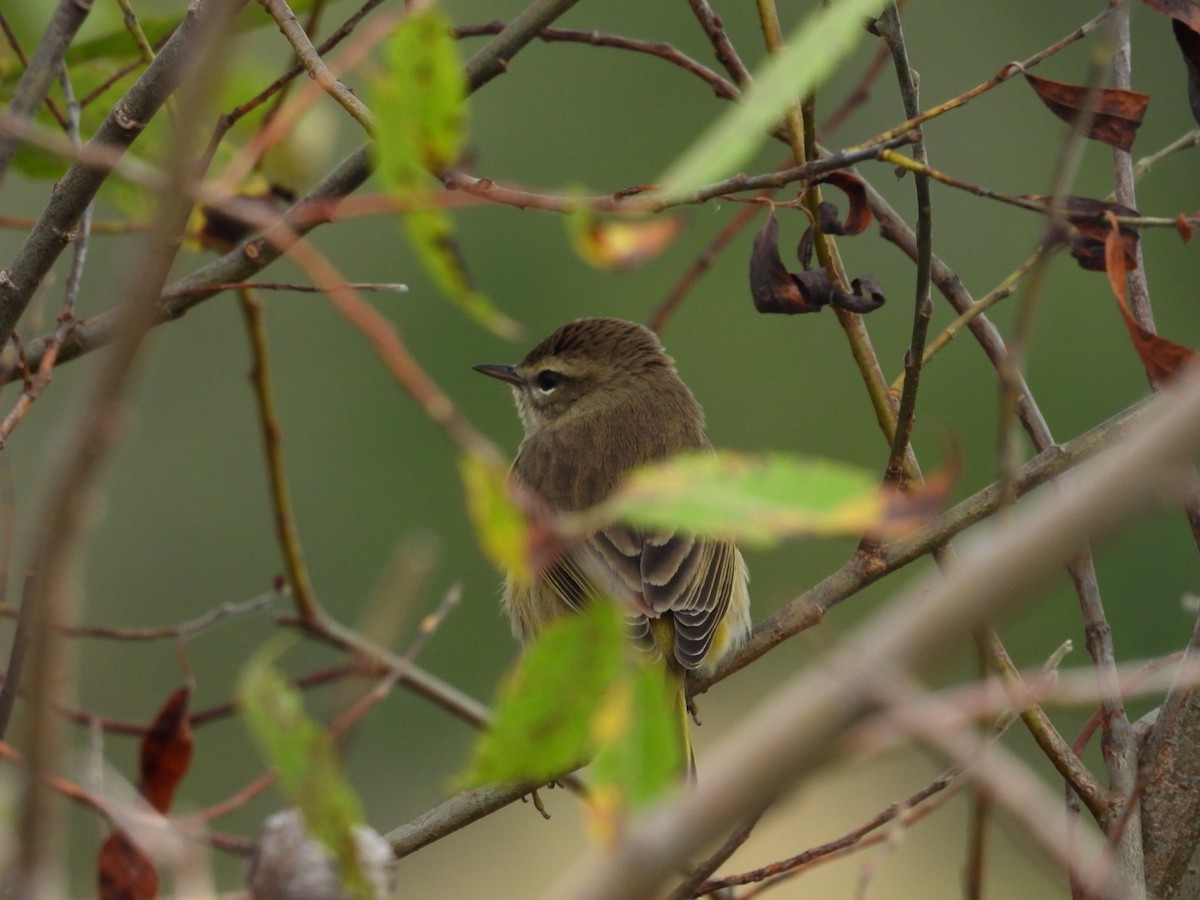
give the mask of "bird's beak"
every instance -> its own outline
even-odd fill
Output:
[[[525,383],[513,366],[496,364],[482,364],[471,367],[476,371],[481,373],[508,383],[515,386],[521,386]]]

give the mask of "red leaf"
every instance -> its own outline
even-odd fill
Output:
[[[1192,350],[1162,337],[1140,325],[1131,314],[1127,301],[1127,278],[1132,266],[1128,261],[1119,233],[1119,226],[1113,213],[1107,213],[1110,227],[1105,243],[1105,259],[1108,278],[1134,346],[1148,375],[1156,385],[1163,385],[1185,367],[1195,361],[1196,355]]]
[[[153,808],[164,814],[168,812],[176,788],[187,772],[194,751],[193,733],[188,718],[189,688],[175,690],[168,698],[141,744],[140,753],[140,791]]]
[[[1182,212],[1177,216],[1176,223],[1176,228],[1185,244],[1191,239],[1193,231],[1192,226],[1187,217]]]
[[[129,839],[124,832],[118,830],[111,833],[102,845],[98,857],[98,892],[101,900],[151,900],[157,896],[159,883],[157,871],[151,862]]]
[[[1132,147],[1137,128],[1140,126],[1150,99],[1147,94],[1119,89],[1101,89],[1095,92],[1090,110],[1086,106],[1090,91],[1084,86],[1049,80],[1026,73],[1025,78],[1043,103],[1058,117],[1069,123],[1074,123],[1082,111],[1093,114],[1086,136],[1127,151]]]

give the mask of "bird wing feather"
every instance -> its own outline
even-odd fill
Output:
[[[673,624],[674,646],[659,648],[684,669],[694,669],[702,663],[712,644],[716,631],[728,610],[737,575],[736,551],[732,543],[678,534],[645,533],[617,525],[600,531],[564,555],[543,575],[566,605],[577,610],[596,596],[613,595],[632,601],[636,613],[630,625],[636,637],[650,639],[650,620],[669,614]]]

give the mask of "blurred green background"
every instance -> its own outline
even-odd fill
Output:
[[[497,602],[499,576],[483,558],[468,524],[451,445],[415,407],[360,337],[317,294],[267,293],[265,299],[288,468],[304,550],[320,597],[336,618],[354,624],[373,601],[394,548],[417,535],[440,546],[438,567],[410,610],[400,646],[453,583],[462,583],[465,597],[421,655],[421,666],[486,700],[516,652]],[[225,294],[154,333],[87,556],[84,621],[114,625],[170,624],[267,591],[281,569],[269,508],[245,332],[234,296]],[[464,318],[430,287],[391,217],[368,217],[318,229],[313,238],[350,280],[408,283],[407,295],[373,295],[420,361],[475,424],[511,452],[520,434],[507,391],[469,370],[477,362],[516,362],[541,335],[574,316],[611,315],[643,321],[738,206],[716,202],[677,211],[688,225],[665,255],[631,274],[597,272],[571,252],[560,216],[498,207],[457,212],[462,249],[479,288],[528,328],[528,341],[506,344]],[[535,42],[471,100],[471,148],[477,174],[538,189],[610,191],[653,181],[725,107],[701,82],[656,59],[607,49]],[[704,408],[717,446],[816,453],[881,471],[887,451],[833,315],[778,318],[755,313],[747,286],[748,247],[758,221],[717,260],[664,330],[663,339]],[[1028,362],[1029,381],[1058,440],[1070,439],[1148,392],[1103,275],[1083,272],[1064,254],[1052,265]],[[587,841],[577,801],[551,791],[549,823],[519,804],[404,861],[398,867],[402,896],[533,897],[567,867]],[[1064,35],[1105,6],[1099,2],[965,4],[932,0],[910,4],[903,24],[926,106],[948,99]],[[400,689],[367,719],[347,763],[374,827],[389,830],[440,801],[470,752],[472,730]],[[1191,627],[1180,598],[1195,589],[1196,555],[1183,515],[1166,508],[1099,550],[1097,568],[1120,659],[1154,656],[1181,647]],[[1018,78],[926,128],[931,164],[964,179],[1014,194],[1046,192],[1064,128]],[[830,766],[764,825],[764,838],[730,868],[761,864],[837,836],[928,782],[941,765],[916,753]],[[967,459],[956,498],[988,484],[994,469],[996,378],[971,337],[962,335],[925,371],[914,443],[928,472],[958,443]],[[1043,223],[1037,216],[934,185],[934,248],[978,298],[1007,275],[1035,246]],[[65,435],[99,365],[97,354],[64,367],[7,447],[21,529],[15,574]],[[78,703],[100,715],[145,721],[180,677],[172,645],[82,641]],[[731,729],[754,700],[833,643],[838,634],[928,568],[922,563],[839,606],[822,627],[783,646],[706,697],[698,754]],[[1190,128],[1183,67],[1166,21],[1132,4],[1135,86],[1153,97],[1134,155],[1152,153]],[[960,802],[910,831],[876,876],[878,897],[958,896],[966,807]],[[875,274],[890,301],[866,321],[889,380],[899,372],[911,322],[912,265],[872,230],[840,244],[851,274]],[[1179,343],[1200,347],[1196,251],[1172,231],[1147,231],[1142,239],[1159,329]],[[685,3],[580,3],[557,24],[667,42],[718,68]],[[181,792],[180,810],[212,804],[258,775],[262,765],[240,722],[233,718],[200,729],[194,766]],[[749,552],[755,620],[769,614],[844,561],[854,542],[829,540]],[[1077,644],[1066,664],[1085,665],[1080,619],[1065,574],[1001,629],[1021,665],[1037,665],[1065,639]],[[242,661],[277,629],[263,614],[213,628],[187,646],[201,707],[229,700]],[[300,133],[301,193],[364,137],[338,107],[323,98]],[[231,106],[268,84],[290,51],[269,23],[230,44]],[[1138,186],[1143,213],[1170,216],[1200,207],[1194,151],[1168,159]],[[135,251],[130,238],[96,235],[80,301],[85,316],[112,306]],[[1002,854],[1029,849],[1001,823],[990,881],[1000,895],[1066,896],[1060,876]],[[854,145],[904,119],[890,68],[830,146]],[[824,868],[776,891],[774,896],[849,896],[867,854]],[[764,55],[752,4],[717,2],[731,37],[751,65]],[[819,95],[818,110],[829,110],[849,92],[877,46],[869,36]],[[1073,192],[1102,198],[1112,189],[1109,149],[1090,145]],[[37,215],[51,185],[9,176],[0,203],[8,215]],[[511,18],[523,2],[463,0],[444,4],[459,25]],[[1079,80],[1098,41],[1093,36],[1038,68],[1044,77]],[[93,824],[72,814],[76,894],[89,894]],[[913,184],[884,165],[860,169],[911,220]],[[270,795],[215,825],[248,836],[280,800]],[[31,48],[52,5],[30,4],[5,13]],[[23,324],[26,337],[46,331],[61,297],[62,264],[38,301],[42,321]],[[300,642],[284,658],[296,673],[335,662],[332,654]],[[105,757],[128,777],[137,752],[132,740],[108,738]],[[927,674],[935,681],[967,676],[976,665],[965,649]],[[116,4],[98,4],[82,35],[98,34],[120,24]],[[781,247],[800,238],[802,216],[781,211]],[[764,171],[782,159],[782,147],[770,143],[746,171]],[[23,233],[0,230],[0,262],[12,259]],[[241,862],[215,858],[220,884],[235,885]],[[285,260],[262,276],[273,282],[305,278]],[[178,12],[182,2],[136,3],[142,16]],[[816,4],[781,4],[788,30]],[[185,248],[175,272],[189,272],[209,257]],[[954,318],[937,296],[931,335]],[[1071,737],[1087,711],[1055,717]],[[356,8],[339,2],[325,16],[329,28]],[[310,710],[328,712],[333,694],[310,693]],[[1026,752],[1028,740],[1015,730],[1007,742]],[[1011,302],[992,317],[1007,330]],[[363,93],[368,79],[357,72],[346,79]]]

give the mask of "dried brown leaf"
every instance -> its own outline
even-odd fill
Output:
[[[1119,224],[1111,211],[1107,215],[1109,222],[1109,232],[1105,244],[1106,273],[1134,346],[1148,375],[1155,384],[1163,385],[1196,359],[1196,354],[1190,349],[1160,336],[1140,325],[1133,317],[1128,307],[1127,294],[1127,279],[1132,267],[1127,258],[1119,233]]]
[[[158,895],[159,877],[153,864],[133,843],[124,832],[118,830],[111,833],[101,847],[98,857],[98,894],[101,900],[151,900]]]
[[[175,690],[168,698],[140,745],[140,777],[139,790],[154,809],[164,814],[169,811],[175,790],[187,772],[194,750],[193,734],[188,717],[190,690],[186,687]]]
[[[1025,73],[1025,78],[1042,102],[1058,117],[1069,123],[1074,123],[1082,112],[1089,112],[1092,116],[1086,136],[1127,151],[1131,149],[1137,130],[1141,123],[1150,99],[1148,95],[1138,92],[1120,89],[1099,89],[1090,99],[1088,87],[1046,79]]]
[[[1175,225],[1177,230],[1185,244],[1190,241],[1193,232],[1193,228],[1187,217],[1181,212],[1177,217]]]
[[[1115,203],[1079,196],[1070,195],[1059,198],[1067,220],[1074,228],[1070,236],[1071,255],[1084,270],[1106,272],[1105,245],[1110,229],[1105,217],[1110,213],[1125,217],[1136,217],[1140,215],[1137,210]],[[1136,266],[1136,250],[1140,235],[1134,227],[1120,224],[1120,239],[1126,255],[1128,267]],[[1031,198],[1046,203],[1050,203],[1050,198],[1040,195],[1027,195]]]
[[[819,311],[820,305],[812,305],[808,300],[799,282],[783,265],[778,249],[778,223],[773,209],[767,219],[757,233],[754,239],[750,265],[750,283],[753,300],[759,312],[791,314],[806,313]]]
[[[862,233],[874,219],[867,202],[865,185],[858,177],[849,172],[838,170],[813,183],[835,186],[845,194],[850,204],[845,221],[839,221],[837,207],[830,202],[822,202],[818,208],[818,225],[821,231],[827,234],[850,236]]]
[[[784,267],[778,251],[778,224],[773,211],[755,236],[750,267],[751,289],[756,308],[763,313],[797,314],[817,312],[827,305],[862,314],[876,309],[885,302],[884,294],[874,278],[866,275],[851,282],[853,293],[848,293],[834,284],[824,269],[807,269],[799,273],[791,273]],[[802,238],[799,253],[804,260],[806,240]],[[810,230],[805,235],[811,248]]]

